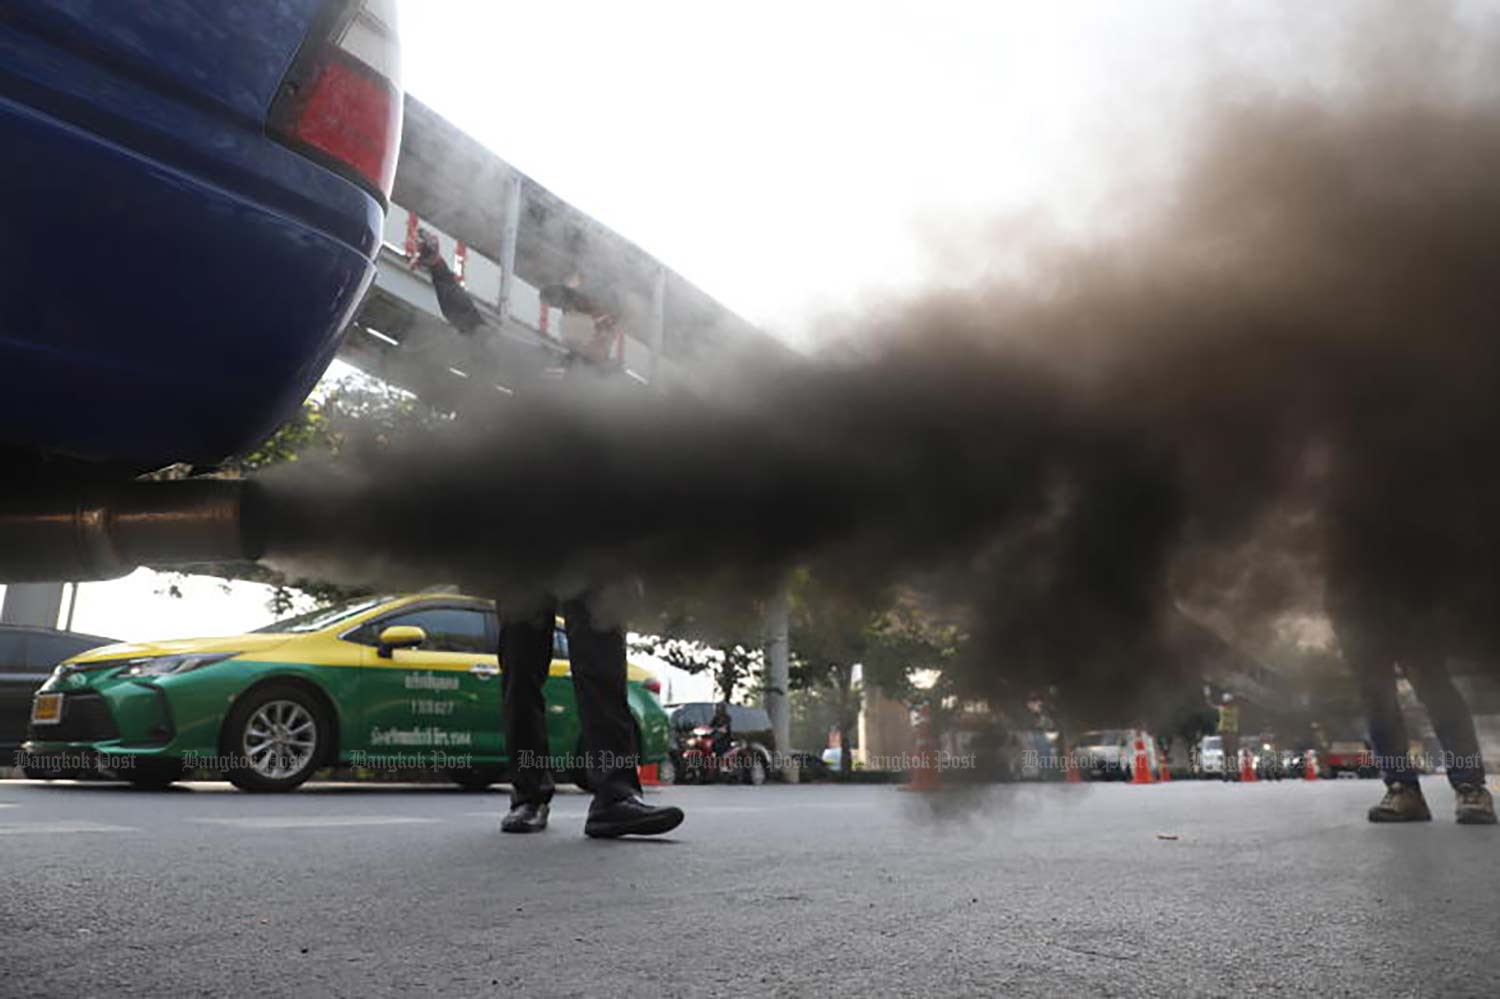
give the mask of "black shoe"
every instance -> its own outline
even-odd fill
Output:
[[[683,821],[684,815],[681,809],[673,806],[650,806],[638,795],[633,795],[602,806],[596,801],[590,808],[584,830],[587,836],[597,838],[612,838],[627,835],[653,835],[667,832],[675,828]]]
[[[531,833],[546,830],[550,805],[544,804],[521,803],[513,806],[509,812],[501,821],[501,831],[508,833]]]

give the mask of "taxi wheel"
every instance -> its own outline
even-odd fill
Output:
[[[253,792],[290,791],[306,781],[322,764],[322,759],[331,740],[331,730],[323,708],[316,698],[299,686],[272,683],[255,689],[241,698],[230,713],[225,725],[225,748],[231,766],[226,776],[231,783],[242,790]]]

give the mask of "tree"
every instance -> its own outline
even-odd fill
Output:
[[[211,475],[228,478],[242,478],[270,466],[296,461],[317,451],[337,456],[354,441],[372,441],[377,447],[389,435],[405,427],[435,423],[444,417],[409,392],[358,372],[333,383],[320,383],[304,402],[296,414],[253,450],[222,463]],[[185,566],[173,574],[164,591],[177,596],[177,580],[184,575],[202,575],[267,584],[273,588],[267,604],[272,614],[280,618],[292,610],[298,593],[310,597],[321,606],[368,592],[311,578],[291,578],[258,562],[215,562]],[[192,467],[178,465],[155,474],[154,478],[169,479],[184,478],[193,473]]]
[[[716,646],[690,639],[641,635],[631,640],[633,650],[651,654],[678,668],[691,673],[712,672],[719,700],[733,701],[737,691],[756,685],[762,675],[763,655],[760,649],[737,643],[723,646]]]
[[[675,667],[694,674],[712,670],[720,700],[732,701],[736,692],[758,686],[763,673],[764,659],[763,652],[764,610],[758,602],[748,600],[727,608],[684,596],[658,612],[655,626],[658,634],[639,635],[631,641],[633,650],[657,656]]]
[[[940,624],[921,608],[914,595],[888,591],[860,594],[827,585],[805,569],[795,575],[789,594],[792,656],[791,682],[794,689],[826,691],[833,702],[841,748],[840,772],[847,776],[852,770],[852,742],[856,731],[864,686],[874,686],[895,699],[911,701],[914,695],[913,673],[921,668],[940,670],[956,653],[962,638],[955,627]]]

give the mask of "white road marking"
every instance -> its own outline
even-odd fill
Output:
[[[438,819],[404,816],[249,816],[226,818],[199,818],[191,821],[249,829],[278,829],[323,828],[439,823]]]
[[[0,835],[53,834],[84,833],[106,833],[139,832],[138,828],[82,821],[63,822],[7,823],[0,824]]]

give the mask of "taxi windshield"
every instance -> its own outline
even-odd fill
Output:
[[[253,633],[304,633],[318,631],[371,609],[391,599],[391,596],[369,596],[356,598],[278,621],[258,629]]]

